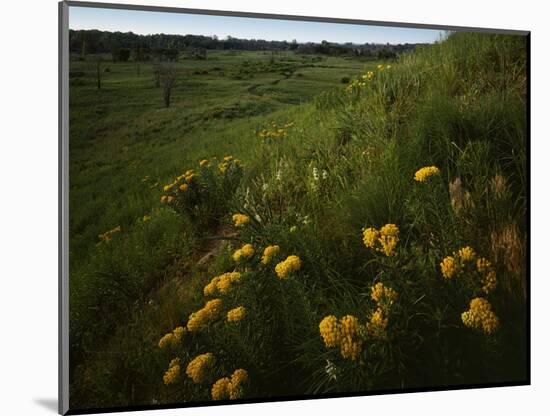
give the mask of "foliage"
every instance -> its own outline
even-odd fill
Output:
[[[119,327],[112,345],[121,340],[128,358],[121,361],[100,357],[83,364],[74,383],[79,404],[93,399],[119,405],[318,394],[526,380],[526,304],[525,300],[527,215],[525,38],[505,35],[454,33],[443,41],[400,56],[397,62],[363,66],[346,85],[341,85],[342,71],[312,101],[296,106],[278,100],[277,109],[245,120],[209,121],[207,134],[191,129],[185,139],[206,140],[189,144],[193,157],[182,162],[177,147],[149,148],[153,165],[164,165],[162,195],[156,182],[145,190],[166,206],[126,234],[127,223],[106,223],[95,255],[76,264],[94,279],[75,278],[77,291],[94,297],[104,289],[108,297],[95,299],[102,305],[118,305],[113,299],[128,291],[128,300],[143,298],[144,274],[169,270],[168,291],[154,294],[156,310],[131,312],[138,335]],[[115,397],[107,388],[130,373],[144,379],[139,398],[122,388]],[[198,260],[198,253],[185,250],[212,234],[222,239],[206,264]],[[188,260],[183,289],[173,290],[181,276],[165,265],[175,253]],[[251,77],[257,80],[273,68],[265,62],[252,64]],[[166,235],[153,245],[144,230],[154,224]],[[73,317],[82,327],[92,321],[76,303]],[[157,249],[145,256],[133,249],[140,240]],[[326,70],[314,65],[300,68],[311,78]],[[73,230],[83,230],[89,212],[73,224]],[[82,381],[92,393],[87,396],[77,385]],[[162,123],[170,125],[175,118],[168,114]],[[290,83],[294,73],[278,83]],[[196,236],[182,244],[181,236]],[[86,246],[77,240],[80,253]],[[216,141],[207,141],[216,132]]]

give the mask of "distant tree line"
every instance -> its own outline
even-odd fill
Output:
[[[197,59],[206,59],[206,50],[239,50],[262,51],[281,51],[290,50],[304,54],[320,54],[334,56],[358,56],[367,58],[392,59],[401,53],[413,50],[419,44],[376,44],[372,43],[358,44],[349,43],[341,44],[324,41],[320,43],[298,43],[295,39],[291,42],[285,41],[270,41],[259,39],[241,39],[230,37],[220,39],[216,36],[186,35],[168,35],[164,34],[140,35],[129,32],[124,33],[93,30],[70,30],[70,52],[84,56],[91,54],[110,53],[114,61],[127,61],[131,58],[137,61],[147,61],[151,60],[174,61],[182,51],[189,57]]]

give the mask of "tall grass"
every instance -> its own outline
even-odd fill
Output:
[[[230,152],[243,160],[244,174],[238,185],[223,195],[223,206],[213,195],[210,203],[224,208],[214,213],[230,229],[234,212],[248,216],[248,222],[234,229],[237,237],[224,243],[208,268],[192,266],[184,301],[169,314],[170,322],[155,313],[159,321],[155,338],[154,320],[147,318],[147,340],[131,347],[146,346],[150,362],[139,372],[150,384],[139,398],[126,392],[108,399],[119,405],[208,400],[212,383],[239,368],[247,369],[250,380],[240,397],[266,397],[511,381],[520,382],[526,379],[525,243],[526,239],[526,51],[523,37],[455,32],[439,43],[419,49],[394,63],[371,68],[346,88],[328,90],[309,103],[276,112],[241,139],[250,145]],[[178,229],[177,235],[164,236],[157,252],[136,254],[131,237],[115,236],[128,262],[118,262],[120,253],[108,261],[111,248],[89,269],[101,274],[106,264],[123,270],[105,280],[111,285],[141,293],[144,280],[117,280],[138,266],[138,273],[159,271],[173,244],[181,249],[181,228],[165,226],[159,230]],[[177,345],[162,349],[153,344],[177,326],[186,327],[189,313],[201,309],[209,298],[201,290],[214,277],[233,270],[241,273],[240,281],[226,293],[219,294],[223,310],[200,331],[187,331]],[[349,314],[357,318],[358,328],[352,335],[360,350],[351,358],[338,348],[326,345],[320,335],[319,322],[332,314],[337,320]],[[500,324],[482,329],[468,327],[463,314],[475,298],[486,299]],[[363,242],[363,229],[378,229],[393,223],[399,230],[397,245],[385,254]],[[191,359],[207,351],[216,355],[216,364],[202,385],[193,383],[184,372]],[[181,360],[181,373],[174,384],[162,386],[162,374],[175,356]],[[490,262],[497,279],[496,289],[483,289],[484,270],[475,264],[480,258]],[[281,279],[275,266],[293,254],[301,259],[300,268]],[[291,126],[275,140],[266,140],[257,133],[274,124]],[[372,291],[378,282],[396,292],[394,301],[377,300]],[[241,322],[227,322],[226,311],[243,305],[247,312]],[[231,255],[244,244],[252,244],[254,255],[236,262]],[[451,276],[444,277],[443,258],[452,257],[461,265]],[[437,173],[420,182],[414,179],[416,171],[425,166],[436,166]],[[268,262],[261,261],[265,246],[277,244],[281,251]],[[163,210],[167,223],[173,220],[190,229],[185,210],[172,217]],[[470,246],[475,252],[474,260],[463,260],[458,250]],[[128,369],[112,370],[113,361],[98,360],[97,367],[123,373]],[[386,321],[378,327],[372,323],[378,310]],[[97,397],[109,394],[98,387]],[[163,298],[168,305],[179,302]]]

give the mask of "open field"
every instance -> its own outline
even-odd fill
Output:
[[[444,41],[388,62],[277,52],[208,51],[207,60],[180,58],[178,79],[167,109],[149,63],[101,63],[102,87],[97,90],[94,63],[72,60],[70,68],[70,167],[71,407],[78,408],[248,398],[431,387],[479,383],[522,382],[526,380],[526,213],[527,207],[525,42],[519,37],[482,34],[454,34]],[[239,368],[248,372],[241,382],[225,380]]]

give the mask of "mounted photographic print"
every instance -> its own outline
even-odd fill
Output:
[[[60,413],[82,413],[304,399],[528,384],[530,380],[529,341],[529,32],[306,17],[77,2],[60,2]]]

